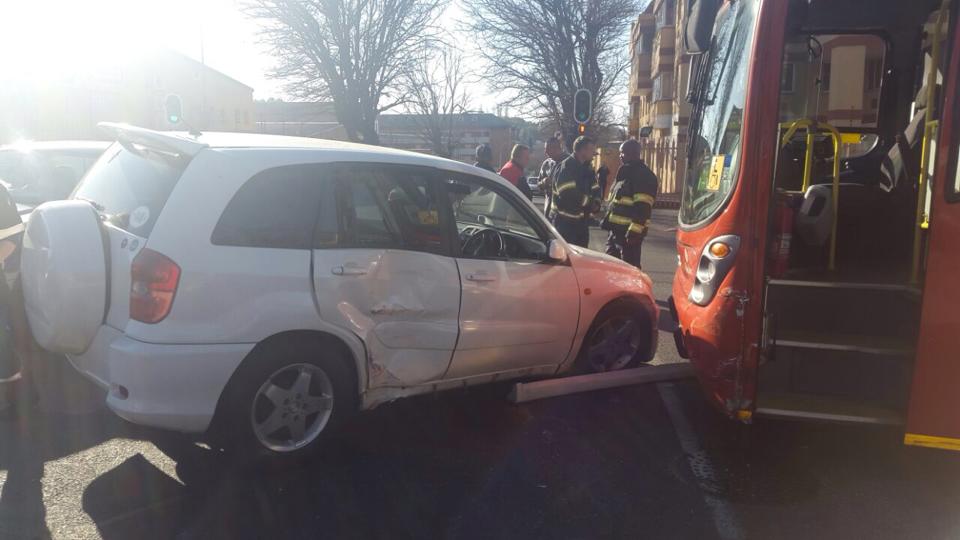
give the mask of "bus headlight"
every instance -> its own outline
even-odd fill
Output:
[[[713,239],[707,242],[700,257],[693,286],[689,296],[690,301],[698,305],[704,306],[710,303],[714,297],[720,285],[732,267],[737,252],[740,246],[740,237],[733,235],[725,235]]]

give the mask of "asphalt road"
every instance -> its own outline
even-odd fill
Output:
[[[97,406],[102,398],[56,358],[49,358],[43,405],[19,417],[0,419],[0,538],[215,539],[262,538],[445,538],[458,539],[519,538],[570,539],[619,538],[960,539],[960,456],[901,446],[899,430],[759,421],[753,427],[730,424],[708,408],[692,381],[638,386],[513,405],[505,400],[508,384],[406,399],[361,415],[315,461],[293,469],[246,468],[188,437],[130,426]],[[670,249],[670,213],[657,213],[664,230],[652,233],[645,245],[643,266],[657,282],[657,298],[665,298],[675,258]]]

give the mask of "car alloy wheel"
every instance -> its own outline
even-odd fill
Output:
[[[251,408],[250,419],[254,435],[265,448],[277,452],[292,452],[308,445],[316,439],[324,429],[332,416],[334,401],[334,387],[327,373],[319,366],[308,363],[286,365],[268,377],[255,394]]]
[[[631,363],[639,351],[643,338],[642,328],[636,319],[629,317],[613,317],[603,322],[592,335],[592,339],[588,342],[587,355],[587,363],[592,372],[616,371],[624,368]]]

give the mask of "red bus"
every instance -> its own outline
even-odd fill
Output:
[[[688,136],[688,164],[679,216],[678,265],[670,304],[679,327],[676,338],[681,354],[690,358],[710,401],[732,418],[747,422],[759,415],[785,418],[904,425],[905,443],[960,450],[960,176],[957,166],[960,137],[960,33],[956,32],[960,1],[943,0],[692,0],[686,38],[694,57],[689,95],[693,108]]]

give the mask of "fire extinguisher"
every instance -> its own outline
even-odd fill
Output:
[[[789,264],[796,206],[794,199],[788,194],[778,189],[777,202],[774,215],[774,226],[772,243],[770,252],[771,258],[769,275],[774,278],[779,278],[784,276],[789,268]]]

